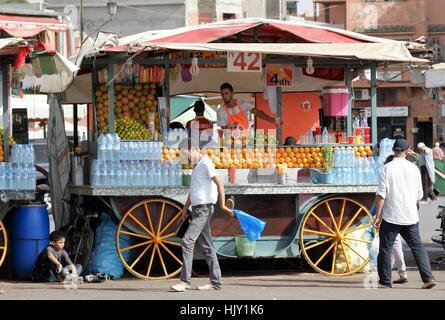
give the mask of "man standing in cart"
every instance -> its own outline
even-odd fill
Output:
[[[234,99],[234,91],[232,85],[229,83],[223,83],[220,87],[221,96],[225,104],[217,110],[217,123],[223,130],[226,129],[238,130],[248,135],[249,127],[247,112],[250,112],[256,116],[270,123],[277,125],[277,126],[282,124],[279,118],[275,118],[271,117],[262,111],[258,110],[251,104],[247,102],[242,102]]]
[[[192,164],[198,163],[192,173],[190,189],[189,195],[182,210],[182,220],[186,220],[188,210],[190,206],[192,207],[191,220],[190,224],[182,240],[183,267],[180,276],[180,283],[170,286],[172,290],[179,292],[185,291],[191,287],[191,277],[195,243],[200,247],[209,267],[210,275],[210,283],[196,287],[200,290],[220,290],[222,285],[221,278],[221,272],[211,234],[210,224],[214,211],[214,206],[218,200],[221,211],[234,218],[233,207],[228,208],[229,202],[225,202],[224,184],[218,175],[211,159],[206,155],[201,154],[196,144],[191,145],[191,139],[186,139],[181,144],[181,149],[183,157],[187,157]],[[182,158],[183,163],[186,158]]]

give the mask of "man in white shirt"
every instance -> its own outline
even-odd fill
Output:
[[[379,284],[383,287],[392,287],[391,278],[391,253],[394,242],[399,233],[409,246],[414,256],[419,269],[420,274],[424,284],[422,288],[429,289],[435,286],[427,253],[421,241],[419,230],[419,218],[417,208],[417,202],[422,198],[423,194],[422,183],[420,173],[417,166],[406,160],[407,151],[409,147],[408,141],[401,139],[397,139],[394,144],[393,148],[394,154],[394,160],[385,165],[381,171],[378,190],[376,194],[376,220],[373,225],[377,228],[380,228],[380,241],[378,259],[377,259],[379,279]]]
[[[222,181],[219,177],[211,159],[206,155],[202,155],[194,145],[189,150],[190,139],[185,143],[181,143],[181,150],[192,162],[197,164],[192,173],[191,183],[189,195],[182,211],[182,219],[185,220],[190,204],[192,207],[192,216],[191,222],[182,240],[183,265],[180,277],[181,282],[171,287],[173,291],[183,292],[190,288],[193,258],[193,254],[195,243],[200,247],[209,267],[210,275],[210,284],[198,286],[199,290],[221,289],[221,272],[212,239],[211,233],[210,224],[214,211],[214,206],[218,200],[222,211],[232,217],[234,217],[233,211],[225,205],[225,199],[224,186]]]

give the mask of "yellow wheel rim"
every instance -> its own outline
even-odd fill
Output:
[[[119,224],[116,237],[117,248],[119,256],[125,267],[130,273],[139,278],[144,279],[166,279],[176,275],[182,270],[182,258],[181,245],[178,238],[175,237],[175,231],[180,222],[181,208],[178,204],[167,199],[156,199],[154,200],[147,200],[140,202],[135,205],[124,215]],[[124,234],[127,239],[130,235],[132,241],[131,245],[123,245],[123,238]],[[130,231],[124,226],[132,226]]]
[[[7,252],[8,242],[7,233],[3,223],[0,220],[0,267],[4,261]]]
[[[356,234],[366,231],[364,229],[373,226],[373,218],[368,209],[358,202],[348,198],[338,197],[324,200],[312,207],[304,219],[300,233],[300,244],[304,257],[314,270],[323,274],[331,276],[340,276],[349,275],[361,270],[369,261],[369,254],[367,247],[372,241]],[[366,249],[361,251],[359,248]]]

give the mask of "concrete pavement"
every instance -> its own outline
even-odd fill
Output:
[[[169,300],[173,299],[196,300],[298,300],[355,299],[364,300],[373,299],[396,300],[445,300],[445,265],[432,265],[434,275],[437,283],[436,287],[430,290],[424,290],[420,289],[422,283],[411,254],[405,244],[406,261],[408,266],[409,283],[404,285],[395,285],[393,289],[376,289],[377,283],[377,274],[356,274],[344,277],[328,277],[306,270],[297,270],[297,266],[290,272],[268,270],[262,266],[260,271],[241,272],[233,270],[233,264],[225,266],[223,262],[224,288],[219,291],[204,292],[193,289],[183,293],[171,292],[169,288],[178,279],[144,281],[132,277],[96,284],[83,284],[75,287],[55,284],[24,282],[17,282],[0,280],[0,300],[27,300],[31,299],[52,300],[107,300],[111,299],[126,300]],[[444,252],[442,247],[433,243],[430,239],[440,225],[440,220],[436,219],[437,205],[445,205],[445,197],[441,197],[438,201],[422,205],[420,209],[420,226],[422,239],[427,247],[431,261]],[[207,283],[207,275],[193,278],[193,286]]]

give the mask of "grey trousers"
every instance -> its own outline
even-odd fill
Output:
[[[192,207],[192,220],[182,240],[183,267],[180,276],[180,280],[191,285],[191,275],[192,271],[193,255],[195,243],[199,246],[204,256],[209,267],[210,279],[211,284],[217,288],[220,288],[222,284],[221,279],[221,272],[211,234],[210,224],[214,211],[214,206],[210,204],[205,206],[196,207]]]

